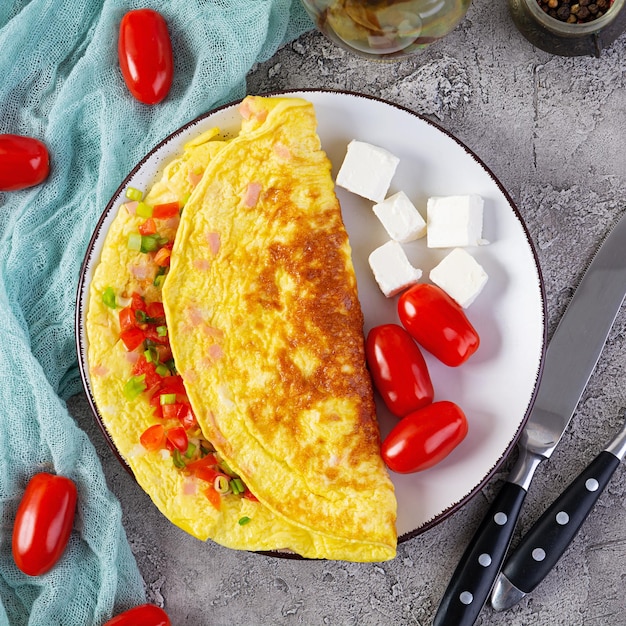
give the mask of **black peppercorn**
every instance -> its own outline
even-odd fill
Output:
[[[537,0],[538,4],[543,11],[553,18],[568,23],[583,23],[591,21],[600,17],[610,8],[613,0]]]

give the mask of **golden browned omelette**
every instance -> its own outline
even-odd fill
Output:
[[[172,254],[172,264],[163,291],[175,361],[185,381],[192,405],[206,436],[262,503],[280,518],[311,533],[321,544],[313,556],[342,558],[373,556],[387,558],[394,555],[396,503],[392,485],[379,454],[379,435],[370,380],[365,365],[361,313],[349,244],[330,172],[330,163],[320,147],[313,105],[301,99],[247,97],[240,108],[244,119],[240,135],[215,155],[184,213]],[[325,539],[346,543],[326,551]]]
[[[139,482],[165,516],[191,534],[238,550],[290,550],[306,557],[368,561],[394,558],[396,503],[392,485],[381,460],[372,394],[363,354],[362,321],[348,243],[330,176],[330,165],[318,143],[313,106],[301,99],[245,98],[240,108],[243,118],[241,135],[225,141],[214,128],[186,146],[183,154],[171,163],[141,201],[123,204],[108,233],[91,286],[86,326],[91,390],[104,426]]]

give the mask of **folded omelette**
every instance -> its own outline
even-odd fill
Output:
[[[361,312],[350,248],[327,159],[320,145],[313,105],[303,99],[246,97],[239,108],[243,120],[238,136],[223,140],[216,128],[193,141],[164,171],[163,176],[141,200],[125,202],[111,226],[92,283],[87,317],[88,355],[92,392],[101,418],[114,444],[156,506],[174,523],[200,539],[211,539],[230,548],[253,550],[289,550],[309,558],[380,561],[396,556],[396,498],[382,459],[371,384],[365,363]]]

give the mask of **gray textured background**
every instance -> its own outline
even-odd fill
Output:
[[[344,89],[375,95],[403,105],[434,120],[467,144],[488,166],[508,190],[525,219],[538,252],[547,295],[549,334],[553,331],[585,267],[603,236],[626,208],[626,34],[600,57],[559,58],[533,48],[515,29],[504,2],[475,0],[463,23],[452,34],[414,59],[394,64],[378,64],[354,58],[312,32],[282,49],[271,60],[254,68],[249,77],[248,93],[312,87]],[[441,524],[399,547],[396,560],[381,565],[287,560],[227,550],[210,542],[203,544],[168,523],[116,461],[94,423],[85,399],[81,395],[70,401],[70,410],[90,435],[101,456],[110,487],[122,502],[125,528],[146,583],[149,600],[165,606],[175,625],[313,625],[430,624],[454,567],[510,466],[511,459],[472,501]],[[478,625],[626,626],[626,471],[620,467],[589,520],[557,567],[539,588],[512,610],[499,614],[486,607],[477,621]],[[625,372],[626,312],[620,313],[606,348],[564,439],[551,459],[540,466],[528,496],[514,540],[529,527],[543,509],[620,428],[619,409],[626,405]]]

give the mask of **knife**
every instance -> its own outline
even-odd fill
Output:
[[[513,606],[534,589],[545,577],[563,554],[576,535],[626,454],[626,423],[617,435],[603,451],[598,454],[595,458],[566,489],[538,520],[507,559],[494,587],[491,599],[492,607],[498,612]],[[626,411],[622,410],[622,417],[626,416]]]
[[[623,216],[613,228],[594,256],[568,306],[546,350],[542,376],[530,415],[517,443],[518,457],[507,479],[492,503],[461,559],[444,594],[432,626],[472,626],[491,592],[507,551],[528,489],[538,465],[550,457],[568,425],[597,362],[626,292],[626,217]]]

